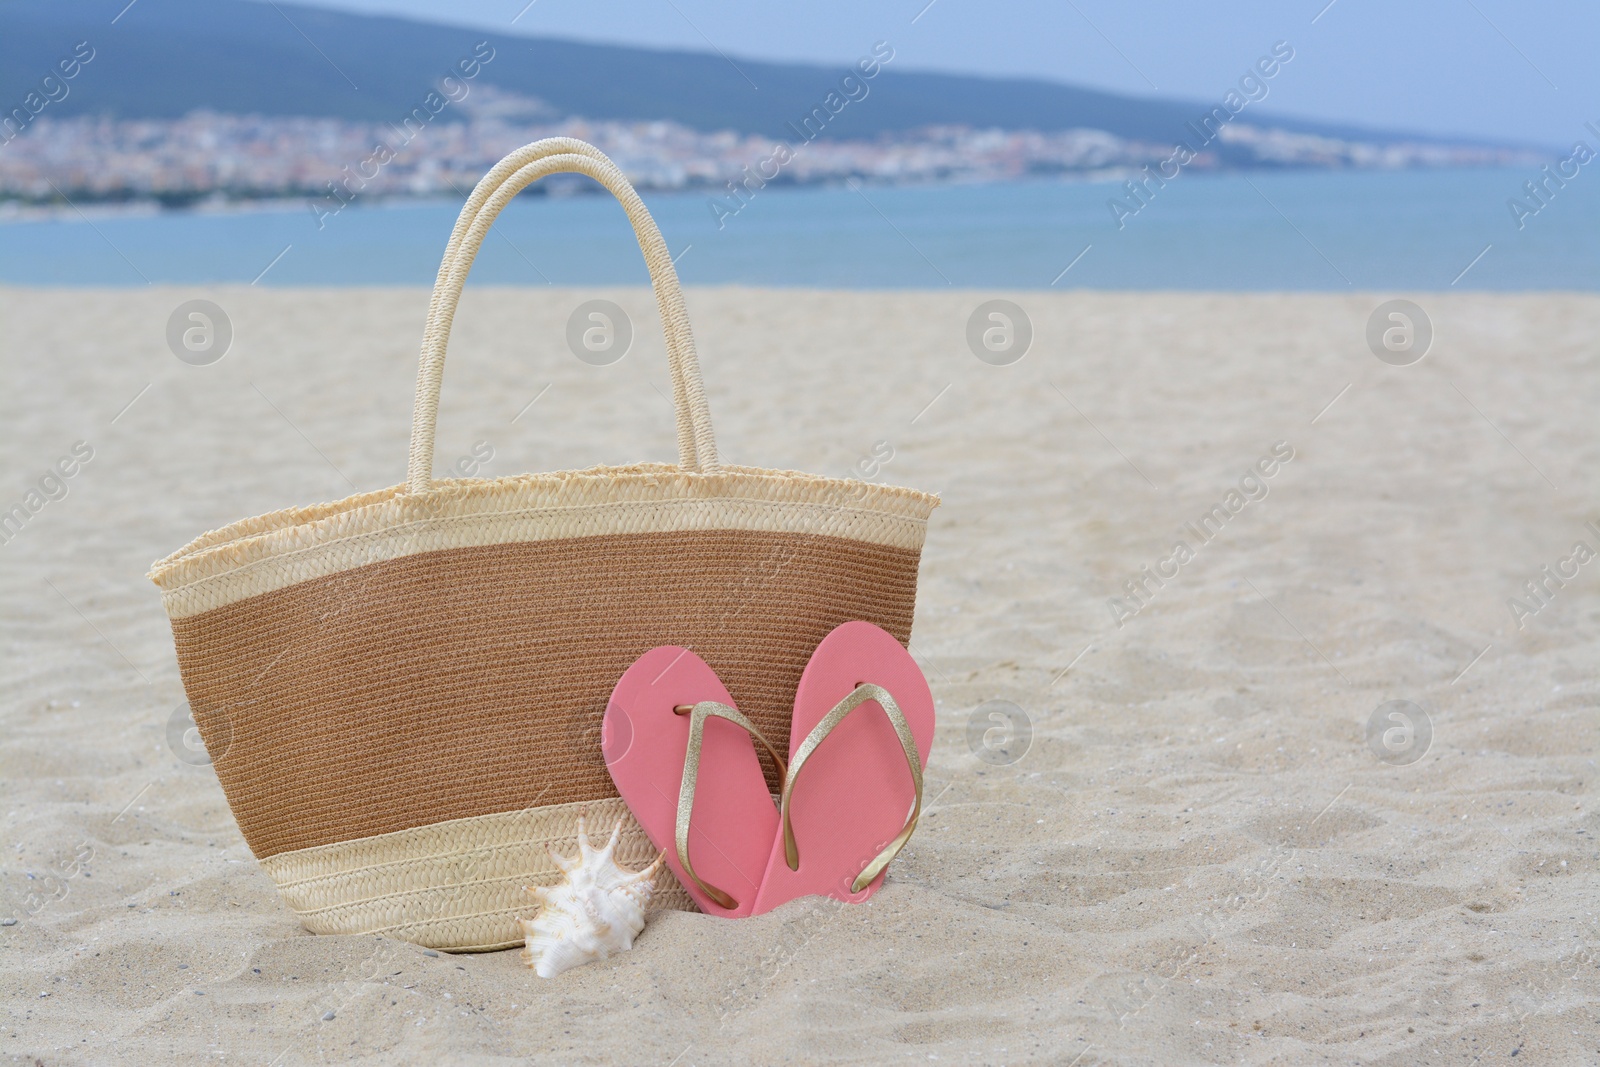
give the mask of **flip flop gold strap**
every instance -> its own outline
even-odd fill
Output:
[[[689,856],[689,832],[699,768],[705,722],[710,717],[722,718],[744,729],[762,743],[777,765],[780,778],[785,778],[787,774],[784,762],[771,744],[752,722],[735,708],[715,701],[702,701],[690,707],[681,705],[674,708],[675,713],[691,715],[690,730],[677,809],[675,838],[677,855],[682,868],[700,889],[719,905],[730,910],[738,907],[738,902],[726,892],[703,881],[695,872]]]
[[[875,685],[862,683],[831,710],[811,732],[793,756],[790,771],[786,777],[780,805],[783,826],[786,862],[791,870],[798,870],[799,856],[790,815],[793,788],[807,760],[847,715],[863,703],[870,701],[878,703],[888,717],[901,743],[914,784],[915,802],[909,819],[902,830],[855,878],[850,891],[858,893],[882,872],[913,834],[920,814],[923,790],[922,767],[915,741],[905,717],[887,690]]]

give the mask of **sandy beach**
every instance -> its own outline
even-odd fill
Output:
[[[1431,349],[1408,367],[1382,361],[1368,348],[1368,316],[1394,294],[1254,295],[692,289],[687,294],[722,453],[731,463],[873,477],[942,494],[928,531],[912,646],[939,704],[923,824],[868,905],[807,899],[751,920],[657,913],[631,952],[542,981],[512,951],[451,957],[385,938],[306,933],[244,844],[212,770],[170,737],[184,695],[150,562],[225,522],[402,482],[426,290],[158,287],[110,291],[1,289],[0,507],[27,513],[0,541],[0,774],[5,790],[0,845],[0,1056],[15,1064],[150,1063],[1101,1064],[1600,1064],[1600,577],[1599,296],[1408,293],[1432,321]],[[463,299],[445,381],[436,471],[467,459],[489,476],[674,457],[665,351],[646,289],[481,289]],[[633,318],[633,348],[609,367],[581,363],[565,347],[568,314],[591,298],[613,299]],[[191,299],[214,300],[231,322],[231,348],[209,366],[182,363],[167,346],[168,316]],[[992,366],[968,348],[968,315],[995,297],[1023,307],[1034,337],[1020,361]]]

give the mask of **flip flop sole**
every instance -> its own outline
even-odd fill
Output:
[[[867,900],[882,883],[882,874],[860,892],[851,892],[851,883],[903,828],[914,804],[915,790],[902,745],[884,710],[874,701],[867,701],[846,716],[810,757],[791,794],[791,819],[799,854],[799,869],[791,870],[787,864],[781,826],[775,832],[764,878],[752,914],[760,914],[798,897],[821,894],[852,903]],[[910,727],[921,763],[925,766],[933,739],[935,718],[932,694],[916,662],[891,634],[870,623],[855,621],[838,626],[821,642],[804,671],[796,694],[790,744],[791,761],[805,738],[832,709],[862,683],[878,685],[891,694]]]
[[[689,649],[664,645],[644,654],[622,675],[609,700],[602,727],[602,751],[616,788],[655,846],[666,851],[666,862],[704,913],[734,918],[752,913],[778,824],[778,814],[770,795],[752,738],[735,724],[716,717],[706,720],[689,834],[689,856],[699,878],[733,896],[738,907],[724,909],[702,891],[680,866],[675,841],[677,810],[690,731],[690,716],[674,713],[674,707],[710,700],[734,706],[731,696],[710,667]]]

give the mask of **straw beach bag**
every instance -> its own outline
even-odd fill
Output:
[[[680,285],[661,234],[625,176],[592,145],[560,137],[527,145],[502,161],[480,181],[461,212],[437,275],[422,350],[406,484],[328,504],[278,511],[206,534],[154,565],[193,716],[245,840],[306,927],[315,932],[382,933],[445,950],[484,950],[522,943],[516,918],[534,910],[522,887],[559,879],[545,847],[573,854],[578,813],[587,808],[592,828],[624,820],[618,861],[640,867],[656,853],[616,793],[601,754],[599,728],[612,686],[638,656],[662,644],[690,647],[717,671],[750,719],[781,749],[786,748],[795,689],[812,650],[836,625],[859,618],[909,642],[921,546],[936,497],[915,491],[800,473],[720,464]],[[432,479],[436,413],[451,322],[472,260],[497,214],[528,183],[560,171],[594,178],[621,201],[645,255],[665,332],[676,408],[679,462],[481,479]],[[692,908],[686,894],[662,871],[657,905]]]

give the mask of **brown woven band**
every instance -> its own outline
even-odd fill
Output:
[[[194,716],[241,830],[258,857],[466,817],[616,796],[600,752],[600,725],[612,685],[641,653],[668,643],[690,647],[718,673],[743,711],[780,750],[787,750],[794,692],[811,651],[833,627],[856,618],[873,622],[906,643],[912,623],[919,551],[819,535],[749,530],[627,534],[476,546],[409,555],[318,577],[172,621],[177,652]],[[767,772],[772,793],[782,788],[774,769]]]

